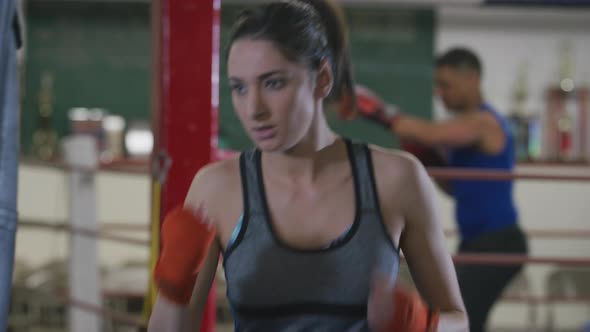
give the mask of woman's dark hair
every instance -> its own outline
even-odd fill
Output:
[[[328,100],[355,104],[353,79],[351,69],[346,20],[343,12],[339,6],[330,0],[286,0],[262,5],[242,11],[236,21],[226,51],[226,58],[233,43],[239,39],[246,38],[261,40],[268,40],[274,43],[284,56],[291,61],[301,61],[305,63],[313,70],[318,70],[323,60],[328,60],[331,65],[334,78],[334,85]]]

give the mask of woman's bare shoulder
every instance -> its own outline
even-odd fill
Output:
[[[376,177],[380,179],[402,179],[409,176],[413,178],[423,165],[418,161],[416,157],[409,153],[401,150],[384,148],[379,146],[369,145],[371,151],[374,169]]]
[[[233,192],[240,194],[240,182],[239,157],[235,156],[221,161],[214,162],[203,167],[197,172],[192,181],[184,204],[196,208],[201,207],[208,208],[217,204],[217,202]]]

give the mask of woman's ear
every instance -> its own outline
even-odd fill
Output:
[[[321,62],[316,78],[315,97],[324,99],[328,97],[334,85],[334,77],[331,66],[329,61],[325,59]]]

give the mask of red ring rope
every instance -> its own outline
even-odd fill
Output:
[[[590,258],[586,257],[577,258],[561,257],[547,257],[539,256],[537,257],[518,254],[482,253],[474,253],[472,254],[458,254],[453,256],[452,258],[455,264],[466,265],[488,265],[495,266],[529,264],[552,264],[568,266],[590,266]],[[405,256],[400,258],[405,262]]]
[[[590,181],[590,175],[565,175],[547,174],[523,172],[514,172],[495,170],[488,170],[452,168],[429,167],[427,170],[430,175],[434,178],[441,179],[453,179],[476,180],[486,180],[490,181],[507,180],[513,180],[517,179],[522,180],[537,180],[560,181]]]
[[[459,168],[428,167],[427,171],[433,178],[441,179],[487,180],[491,181],[504,180],[535,180],[558,181],[590,181],[590,175],[568,175],[546,174],[538,172],[515,172],[496,170],[487,170]],[[131,162],[124,162],[104,163],[100,165],[100,170],[113,172],[142,173],[148,174],[149,170],[148,163],[143,161]],[[92,173],[98,170],[94,168],[89,168],[71,167],[62,162],[44,162],[27,160],[26,163],[33,166],[41,166],[50,167],[62,170],[77,170],[83,172]]]
[[[65,231],[79,235],[89,237],[99,238],[116,242],[125,243],[140,246],[150,246],[150,240],[143,240],[135,238],[106,233],[91,229],[84,228],[78,227],[74,227],[69,224],[64,223],[54,224],[41,222],[29,221],[19,221],[19,226],[42,228],[49,229],[55,231]]]
[[[37,293],[56,298],[61,303],[79,308],[85,311],[93,313],[103,317],[108,317],[117,322],[123,323],[130,326],[143,328],[147,327],[147,323],[142,319],[132,315],[125,313],[103,308],[99,306],[79,300],[74,299],[68,295],[62,294],[59,292],[49,292],[33,288],[28,290],[32,290]]]
[[[527,230],[523,230],[528,237],[535,238],[550,238],[557,239],[561,238],[580,239],[585,239],[590,238],[590,230],[586,229],[573,230],[562,230],[540,229],[529,229]],[[458,234],[457,230],[453,229],[445,229],[444,232],[445,236],[457,236]]]
[[[488,254],[479,253],[475,254],[459,254],[453,257],[453,261],[457,264],[482,265],[509,265],[532,264],[551,264],[573,266],[590,266],[590,258],[576,258],[554,257],[536,257],[524,255],[506,254]]]
[[[590,229],[528,229],[523,231],[528,235],[526,236],[538,238],[562,238],[583,239],[590,238]],[[149,227],[147,224],[112,222],[100,222],[100,233],[125,232],[144,232],[149,231]],[[58,230],[66,228],[62,225],[69,224],[61,220],[58,224],[53,222],[49,225],[58,225],[56,226],[44,226],[49,223],[41,221],[37,221],[30,219],[19,218],[19,226],[22,227],[54,228]],[[457,236],[457,229],[445,229],[444,232],[445,236]]]

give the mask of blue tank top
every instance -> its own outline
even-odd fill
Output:
[[[476,180],[451,180],[450,184],[451,192],[456,202],[456,217],[460,233],[463,241],[468,241],[484,233],[501,229],[516,223],[518,218],[517,211],[513,199],[513,181],[509,180],[496,181]],[[515,163],[514,140],[508,121],[494,110],[490,105],[484,103],[480,107],[480,111],[491,113],[500,124],[506,137],[505,145],[500,153],[493,155],[486,154],[473,146],[449,149],[449,166],[459,168],[481,169],[505,171],[512,171]]]

